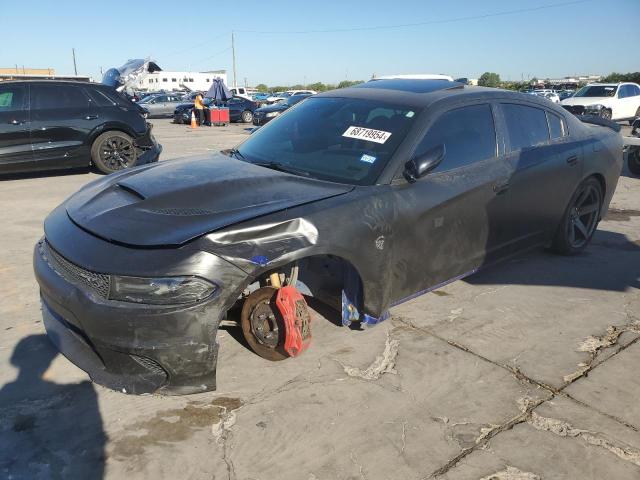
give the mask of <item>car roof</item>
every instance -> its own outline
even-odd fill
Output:
[[[448,98],[466,98],[470,100],[483,99],[489,101],[495,99],[507,99],[525,101],[529,103],[538,103],[542,107],[554,109],[544,97],[501,89],[475,86],[468,86],[458,82],[452,82],[444,80],[419,80],[393,79],[391,80],[376,80],[348,88],[333,90],[316,95],[313,97],[355,98],[378,101],[384,103],[390,103],[415,108],[426,108],[438,101]]]
[[[1,85],[10,84],[22,84],[26,83],[31,84],[54,84],[69,85],[88,86],[92,86],[112,88],[107,85],[101,83],[91,82],[76,80],[59,80],[37,79],[26,79],[24,80],[8,80],[0,82]]]

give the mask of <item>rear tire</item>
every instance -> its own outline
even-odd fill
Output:
[[[565,255],[573,255],[582,251],[589,243],[597,227],[600,217],[603,199],[603,194],[600,182],[595,177],[590,177],[581,183],[573,195],[565,212],[555,235],[551,248],[554,252]]]
[[[603,108],[600,113],[600,117],[607,120],[611,120],[612,118],[612,111],[609,109]]]
[[[629,170],[632,174],[636,176],[640,176],[640,147],[636,147],[631,149],[628,153],[628,166]]]
[[[131,136],[119,131],[107,131],[98,136],[94,141],[91,150],[92,163],[103,173],[108,174],[127,168],[135,166],[137,159],[137,152]]]

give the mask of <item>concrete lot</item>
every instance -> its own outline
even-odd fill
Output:
[[[235,339],[232,327],[219,332],[218,392],[185,397],[129,396],[91,384],[87,376],[50,347],[42,327],[37,287],[31,268],[32,247],[42,234],[42,222],[49,211],[97,174],[85,171],[14,178],[0,182],[0,332],[0,478],[300,479],[520,479],[640,479],[640,289],[640,181],[623,172],[608,218],[601,223],[590,248],[578,257],[560,257],[538,250],[397,307],[389,321],[363,332],[341,328],[322,317],[329,312],[318,312],[313,324],[314,338],[311,349],[297,359],[273,364],[256,356]],[[248,134],[242,125],[195,130],[157,120],[155,134],[165,148],[162,160],[233,146]]]

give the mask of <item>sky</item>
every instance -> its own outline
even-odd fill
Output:
[[[14,67],[53,68],[60,74],[73,74],[72,47],[76,50],[78,73],[101,80],[100,70],[124,64],[127,59],[152,57],[164,70],[199,71],[225,69],[232,84],[231,32],[234,32],[238,84],[288,85],[370,79],[372,75],[408,73],[443,73],[458,77],[478,78],[485,70],[499,73],[502,79],[555,78],[569,75],[640,71],[640,0],[394,0],[300,2],[288,0],[223,2],[194,0],[185,3],[164,0],[146,1],[41,0],[7,1],[0,10],[3,39],[0,45],[0,68]]]

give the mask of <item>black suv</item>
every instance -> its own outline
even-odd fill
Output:
[[[14,81],[0,82],[0,173],[25,172],[35,170],[70,168],[93,165],[106,174],[129,167],[157,161],[162,149],[151,134],[151,125],[145,121],[138,106],[110,87],[104,85],[82,82],[44,81]]]

